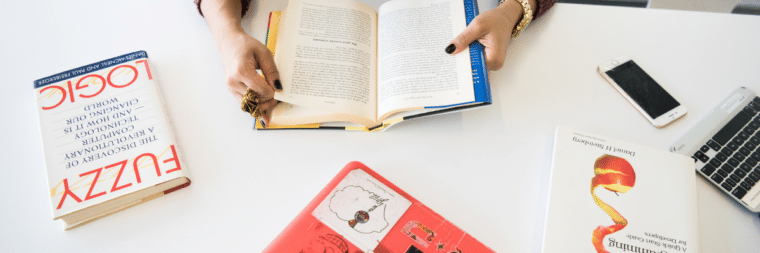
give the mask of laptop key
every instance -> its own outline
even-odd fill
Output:
[[[739,152],[738,152],[736,153],[732,156],[732,159],[735,159],[739,161],[742,161],[747,157]]]
[[[751,136],[753,137],[750,137],[749,142],[756,145],[760,145],[760,138],[759,138],[755,136]]]
[[[742,139],[740,140],[744,141],[748,140],[751,136],[747,133],[743,131],[740,131],[736,137]]]
[[[716,173],[717,174],[714,174],[710,177],[715,183],[720,184],[723,180],[725,178],[720,175]],[[754,181],[757,182],[757,180]]]
[[[750,178],[754,181],[756,181],[754,182],[760,181],[760,175],[756,174],[758,173],[754,171],[750,173],[749,172],[748,178]]]
[[[760,102],[756,102],[757,96],[754,100],[753,98],[753,102],[749,103],[748,106],[752,107],[754,110],[759,111],[760,111],[760,104],[757,103],[760,103]]]
[[[739,153],[745,156],[749,156],[751,154],[751,150],[749,148],[745,147],[741,147],[739,150]]]
[[[749,124],[744,127],[741,131],[747,134],[748,134],[749,138],[751,138],[753,134],[758,130],[750,125],[755,121],[750,121]]]
[[[728,156],[722,153],[717,153],[715,156],[715,158],[722,162],[725,162],[728,158]],[[760,153],[759,154],[760,156]]]
[[[727,184],[731,187],[729,188],[734,188],[736,186],[737,182],[731,178],[726,178],[724,184],[728,183]],[[730,192],[730,189],[726,189],[729,190]]]
[[[728,159],[727,163],[734,167],[738,167],[740,164],[740,162],[736,159],[732,157]]]
[[[722,154],[726,156],[731,156],[733,153],[733,149],[732,149],[728,147],[724,147],[724,148],[720,150],[720,154]]]
[[[741,164],[739,168],[746,173],[748,173],[752,171],[752,166],[748,164],[746,162],[742,164]]]
[[[730,172],[728,172],[724,169],[721,169],[717,170],[717,171],[716,175],[720,175],[722,179],[723,178],[728,177],[728,176]]]
[[[735,170],[733,174],[738,176],[740,178],[738,179],[744,178],[747,174],[746,172],[740,169],[739,170]]]
[[[746,142],[744,145],[747,149],[751,151],[752,150],[754,150],[757,146],[757,145],[751,142]]]
[[[712,149],[716,151],[719,151],[721,149],[721,145],[716,142],[712,140],[710,140],[707,142],[707,146],[708,146]],[[758,141],[760,141],[760,137],[757,137]]]
[[[755,121],[751,121],[745,128],[745,132],[749,133],[747,134],[751,134],[753,133],[759,129],[760,129],[760,122]]]
[[[727,144],[726,143],[726,147],[730,148],[732,151],[736,151],[743,143],[742,141],[739,141],[739,139],[735,139],[733,140]]]
[[[760,161],[760,151],[756,151],[754,152],[749,156],[752,158],[756,160]]]
[[[748,173],[748,175],[745,179],[745,181],[750,181],[753,186],[756,182],[757,182],[759,181],[754,178],[753,179],[752,173]]]
[[[749,114],[755,116],[753,115],[757,114],[757,111],[748,106],[744,108],[743,111]]]
[[[740,185],[743,188],[748,191],[749,189],[750,191],[751,185],[749,183],[745,182],[741,182]]]
[[[700,149],[700,151],[704,153],[709,151],[710,149],[707,145],[703,145]]]
[[[716,167],[710,164],[706,164],[701,170],[705,175],[709,176],[716,171]]]
[[[730,192],[732,190],[733,186],[731,186],[728,182],[728,180],[725,180],[727,181],[721,184],[722,188],[726,189],[725,190]]]
[[[732,195],[739,199],[743,198],[747,191],[741,187],[738,187],[732,191]]]
[[[745,178],[744,182],[745,182],[751,186],[754,186],[756,182],[752,180],[749,178]]]
[[[757,165],[758,161],[750,157],[749,157],[745,159],[744,162],[751,166],[753,166]]]
[[[741,179],[738,175],[734,173],[729,176],[729,179],[733,180],[732,181],[737,183],[741,181]],[[738,171],[740,171],[739,169]]]
[[[723,163],[716,158],[714,158],[710,160],[709,163],[713,165],[713,166],[717,168],[718,167]]]

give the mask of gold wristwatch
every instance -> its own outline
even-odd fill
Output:
[[[514,0],[516,1],[520,4],[523,10],[523,17],[521,21],[515,27],[512,32],[511,37],[515,37],[519,35],[520,31],[526,27],[531,21],[533,17],[533,11],[528,0]],[[505,1],[511,1],[509,0],[500,0],[499,5],[503,3]]]

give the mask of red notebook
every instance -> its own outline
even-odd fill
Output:
[[[356,253],[363,252],[386,253],[432,253],[495,252],[490,249],[418,201],[360,162],[350,162],[340,172],[275,239],[263,252],[325,252]]]

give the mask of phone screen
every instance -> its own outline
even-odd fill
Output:
[[[606,72],[607,75],[624,91],[653,119],[654,119],[681,105],[653,79],[634,62],[630,60]]]

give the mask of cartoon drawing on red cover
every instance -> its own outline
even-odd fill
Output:
[[[423,248],[427,248],[433,241],[436,237],[436,233],[434,231],[423,224],[417,221],[411,221],[407,222],[401,232],[413,240]],[[435,251],[445,251],[447,245],[442,240],[438,240],[438,243],[435,244]],[[462,250],[455,246],[449,253],[462,253]],[[421,231],[425,233],[424,238],[419,235],[414,233],[417,227]]]
[[[412,245],[404,252],[407,253],[423,253],[425,252],[421,250]],[[448,252],[445,253],[463,253],[460,249],[456,248],[455,250]],[[443,249],[439,247],[440,248],[436,251],[442,251]]]
[[[435,232],[427,227],[423,224],[417,221],[411,221],[406,224],[402,230],[402,233],[406,234],[410,238],[424,248],[427,248],[430,243],[432,243],[436,236]],[[425,233],[424,239],[413,232],[413,228],[417,228]],[[438,249],[442,249],[442,243],[439,242]]]
[[[471,253],[494,252],[480,243],[471,236],[442,217],[432,211],[424,205],[418,203],[412,205],[407,212],[392,229],[388,236],[382,240],[378,246],[372,252],[379,253],[461,253],[466,252]]]
[[[349,172],[329,193],[312,212],[312,216],[344,238],[351,244],[364,251],[374,251],[381,242],[396,224],[401,217],[411,205],[410,201],[359,168]]]
[[[598,253],[609,253],[605,248],[603,244],[604,237],[620,230],[627,226],[628,221],[613,208],[598,198],[594,192],[597,187],[601,186],[610,191],[617,193],[625,193],[634,186],[636,178],[635,173],[630,163],[626,160],[622,158],[605,154],[598,158],[594,165],[594,171],[595,175],[591,181],[591,194],[596,204],[611,217],[615,224],[608,226],[598,226],[593,232],[592,243]]]
[[[366,234],[373,233],[379,233],[386,229],[389,224],[385,216],[385,203],[389,199],[383,198],[373,192],[366,190],[360,186],[350,185],[340,190],[336,191],[329,201],[329,209],[340,219],[346,221],[348,226],[360,233]]]
[[[313,237],[304,248],[299,251],[299,253],[349,253],[350,247],[349,245],[342,236],[333,233],[330,229],[325,227],[322,223],[316,223],[316,232],[318,235]],[[357,250],[352,253],[361,253],[362,251]]]

